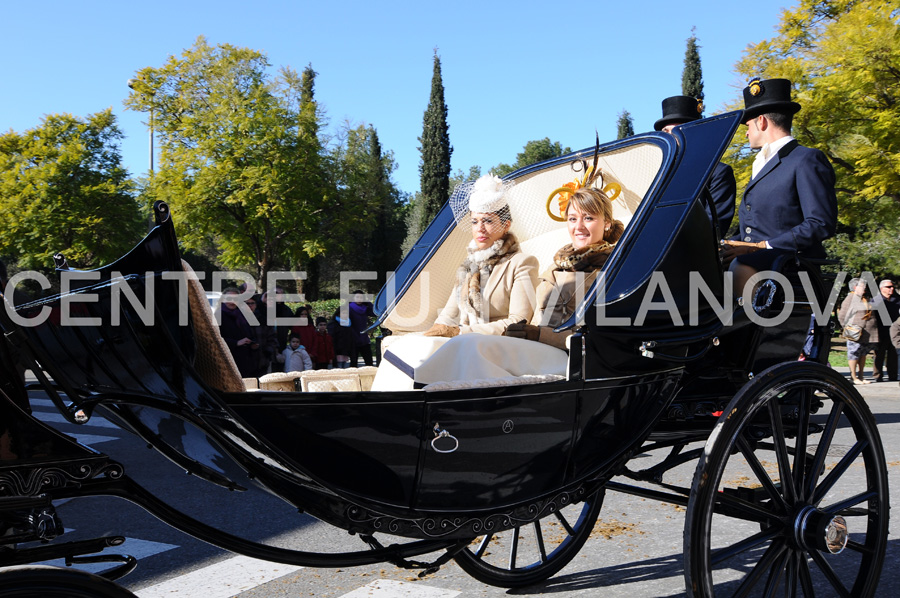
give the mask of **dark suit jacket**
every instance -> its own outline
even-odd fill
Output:
[[[732,168],[724,163],[719,162],[716,167],[707,185],[712,199],[712,207],[716,212],[712,214],[707,206],[707,213],[711,220],[715,220],[718,224],[720,238],[724,238],[727,234],[735,213],[736,183]]]
[[[768,241],[771,248],[797,252],[810,257],[825,257],[822,241],[835,233],[837,210],[834,171],[826,156],[818,150],[802,146],[794,139],[779,151],[747,185],[739,211],[739,232],[734,239],[750,242]]]

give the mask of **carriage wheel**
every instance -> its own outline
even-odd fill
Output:
[[[689,596],[844,596],[863,597],[874,596],[886,551],[889,499],[886,464],[875,420],[859,393],[841,376],[829,368],[813,362],[793,362],[773,366],[745,385],[730,403],[708,441],[696,469],[687,512],[684,537],[685,577]]]
[[[98,575],[76,569],[67,569],[45,566],[22,566],[0,570],[0,598],[137,598],[133,593],[113,582]]]
[[[468,546],[455,556],[455,560],[464,571],[484,584],[508,588],[528,586],[548,579],[559,571],[575,557],[592,532],[602,505],[605,489],[600,489],[580,503],[570,505],[534,522],[499,533],[485,535],[474,539]]]

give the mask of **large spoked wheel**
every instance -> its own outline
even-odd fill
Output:
[[[23,566],[0,570],[0,598],[137,598],[133,593],[113,582],[98,575],[75,569],[65,569],[57,567],[39,566]]]
[[[863,597],[874,596],[886,551],[889,499],[887,470],[882,446],[874,418],[858,392],[839,374],[817,363],[795,362],[773,366],[746,384],[733,399],[710,436],[696,469],[687,512],[684,540],[685,576],[689,596],[844,596]]]
[[[455,560],[464,571],[483,583],[500,587],[511,588],[527,586],[546,580],[558,572],[575,557],[592,532],[602,506],[605,490],[600,489],[581,502],[568,506],[534,522],[499,533],[480,536],[455,556]]]

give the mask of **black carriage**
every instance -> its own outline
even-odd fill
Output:
[[[566,376],[441,383],[412,390],[378,389],[378,371],[361,368],[291,379],[286,390],[248,389],[228,358],[199,285],[181,260],[171,216],[162,202],[155,207],[157,225],[132,252],[99,271],[77,272],[58,259],[58,271],[68,279],[64,293],[2,309],[3,345],[0,457],[0,567],[63,557],[82,563],[121,537],[66,544],[52,503],[63,498],[108,495],[128,499],[180,530],[228,550],[262,559],[313,567],[342,567],[383,562],[430,571],[451,559],[484,583],[507,587],[533,584],[552,576],[573,558],[590,535],[608,489],[685,506],[684,555],[688,595],[874,595],[886,548],[888,505],[886,464],[874,419],[856,390],[824,364],[831,335],[826,304],[836,291],[824,283],[818,265],[792,256],[781,259],[751,297],[731,298],[716,244],[720,234],[705,213],[705,184],[741,119],[737,112],[678,126],[673,134],[647,133],[600,146],[604,183],[620,186],[614,214],[628,226],[619,244],[565,329],[572,329]],[[143,439],[181,468],[211,483],[237,492],[256,484],[299,509],[365,540],[359,552],[322,553],[263,545],[223,532],[182,513],[137,484],[120,464],[39,422],[29,414],[16,363],[29,367],[67,420],[80,425],[100,413]],[[444,303],[467,240],[445,205],[375,300],[380,325],[397,337],[423,330],[431,321],[411,315]],[[547,192],[574,178],[590,149],[514,172],[510,206],[521,247],[545,264],[566,239],[564,228],[544,214]],[[666,472],[696,462],[691,485],[667,484]],[[0,573],[0,594],[34,571]],[[650,468],[632,469],[634,455],[661,455]],[[134,568],[133,559],[125,558],[105,576],[115,578]],[[441,555],[426,563],[414,560],[431,552]]]

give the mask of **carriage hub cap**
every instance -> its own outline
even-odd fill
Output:
[[[832,516],[811,506],[806,506],[798,515],[796,519],[795,530],[798,542],[802,545],[835,554],[842,552],[846,546],[849,538],[849,533],[845,518],[839,515]]]

